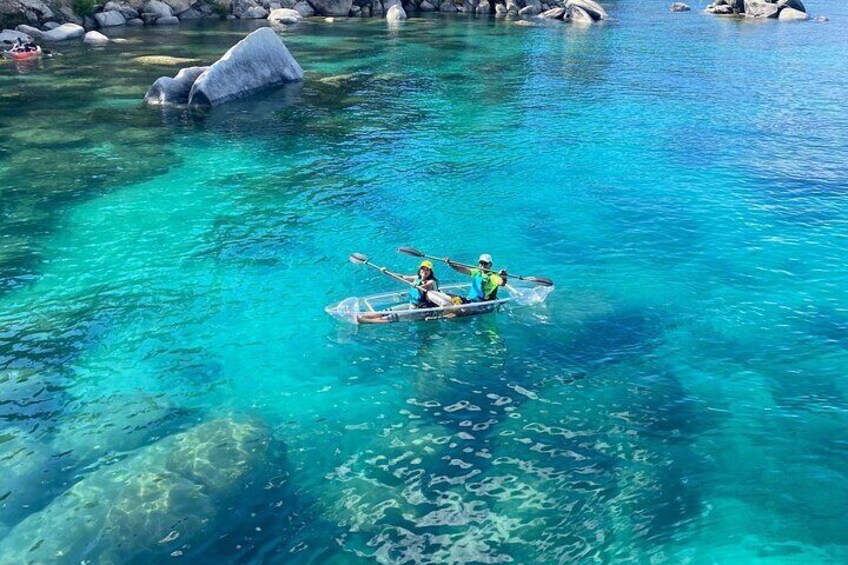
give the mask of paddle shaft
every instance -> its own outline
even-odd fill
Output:
[[[486,269],[450,260],[449,258],[444,258],[432,256],[425,254],[421,254],[424,258],[443,262],[449,266],[452,264],[468,269],[478,269],[484,272],[499,274],[499,272],[491,269]],[[507,276],[515,278],[519,280],[526,280],[524,276],[507,273]],[[536,282],[531,279],[530,282]]]

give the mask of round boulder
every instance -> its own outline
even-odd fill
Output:
[[[391,22],[392,21],[401,21],[407,19],[407,15],[403,8],[399,4],[391,5],[386,14],[386,20]]]
[[[173,12],[170,6],[158,0],[152,0],[146,4],[143,9],[143,14],[154,14],[158,18],[173,17]]]
[[[288,25],[297,24],[302,20],[303,16],[297,11],[293,9],[283,8],[271,10],[271,12],[266,19],[282,23]]]
[[[100,27],[114,27],[126,25],[126,20],[122,13],[116,10],[111,10],[94,14],[94,17]]]
[[[108,37],[96,31],[90,31],[85,34],[83,41],[84,43],[90,45],[99,46],[106,45],[110,41]]]
[[[811,18],[804,12],[791,8],[787,7],[780,11],[778,18],[781,21],[805,21]]]
[[[77,38],[84,36],[85,32],[84,28],[76,24],[66,23],[52,30],[43,33],[41,37],[43,40],[50,41],[62,41]]]

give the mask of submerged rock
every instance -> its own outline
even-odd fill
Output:
[[[669,12],[679,12],[690,11],[691,9],[687,4],[680,2],[676,2],[670,5]]]
[[[48,41],[62,41],[81,37],[86,33],[83,27],[76,24],[66,23],[54,29],[41,34],[41,39]]]
[[[164,17],[156,19],[156,25],[162,26],[163,25],[178,25],[181,21],[175,16],[171,16],[169,17]]]
[[[232,99],[247,95],[264,88],[302,80],[304,75],[303,70],[273,30],[269,28],[262,28],[253,32],[233,47],[222,57],[197,78],[190,92],[188,103],[194,105],[217,105]]]
[[[204,66],[195,66],[181,69],[174,78],[168,77],[161,77],[154,82],[145,95],[144,100],[147,103],[152,105],[175,104],[187,104],[192,86],[198,77],[210,67]]]
[[[261,468],[272,444],[269,429],[227,419],[209,422],[162,440],[111,466],[99,469],[76,484],[41,511],[23,520],[0,541],[0,554],[10,563],[84,562],[105,563],[153,560],[173,548],[169,543],[176,543],[178,548],[204,538],[205,524],[221,512],[224,501],[236,496],[243,496],[244,488]]]

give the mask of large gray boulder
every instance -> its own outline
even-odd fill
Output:
[[[315,11],[309,3],[304,0],[301,0],[294,5],[293,9],[299,13],[304,17],[310,17],[315,15]]]
[[[385,19],[391,22],[395,22],[405,20],[407,19],[407,15],[401,5],[395,4],[390,7],[386,13]]]
[[[310,0],[310,3],[318,14],[330,16],[347,16],[351,10],[353,0]]]
[[[240,16],[244,19],[265,19],[268,15],[268,11],[264,8],[260,6],[254,6],[249,8]]]
[[[175,16],[170,16],[168,17],[161,17],[156,20],[156,25],[161,26],[178,25],[180,22],[179,18]]]
[[[720,4],[722,5],[709,5],[706,9],[707,12],[717,15],[733,15],[734,11],[732,7],[728,5]]]
[[[297,24],[302,20],[303,16],[297,11],[293,9],[282,8],[272,10],[267,19],[271,21],[274,21],[289,25]]]
[[[236,98],[248,95],[262,89],[287,83],[301,81],[304,75],[303,70],[274,31],[266,27],[254,31],[225,53],[226,54],[198,77],[191,89],[188,102],[193,105],[217,105]]]
[[[62,41],[77,38],[84,36],[85,32],[84,28],[76,24],[66,23],[52,30],[42,33],[41,38],[46,41]]]
[[[591,15],[581,7],[572,5],[567,8],[567,12],[566,19],[576,24],[591,24],[595,21]]]
[[[103,6],[103,11],[118,11],[124,16],[125,20],[135,19],[139,17],[139,12],[135,8],[124,2],[119,2],[115,0],[111,0]]]
[[[163,0],[161,1],[170,7],[173,15],[179,15],[187,11],[191,8],[193,1],[191,0]]]
[[[746,17],[762,19],[773,18],[777,18],[779,14],[780,9],[776,4],[768,2],[765,0],[745,0],[745,13]]]
[[[781,7],[786,7],[794,9],[805,13],[807,12],[806,8],[801,0],[777,0],[776,4]]]
[[[142,13],[145,14],[155,14],[156,18],[164,18],[173,16],[173,12],[170,6],[158,0],[150,0],[144,7]]]
[[[804,12],[800,11],[793,8],[786,7],[780,11],[778,19],[781,21],[805,21],[811,18]]]
[[[34,37],[33,35],[20,30],[3,29],[0,33],[0,43],[11,43],[15,42],[19,39],[25,43]],[[40,36],[42,31],[35,28],[30,28],[33,30]],[[18,26],[21,27],[28,28],[31,26]]]
[[[147,104],[154,105],[181,104],[187,104],[190,92],[194,83],[201,74],[206,71],[209,67],[205,66],[196,66],[181,69],[174,78],[168,77],[161,77],[154,82],[145,95],[144,100]]]
[[[669,10],[671,12],[679,12],[690,11],[691,9],[687,4],[680,2],[676,2],[671,4]]]
[[[108,44],[110,40],[108,37],[96,31],[89,31],[84,35],[83,42],[86,44],[96,46],[102,46]]]
[[[126,24],[126,19],[122,14],[122,13],[116,10],[111,10],[94,14],[94,17],[100,27],[111,27],[122,26]]]
[[[602,6],[593,0],[567,0],[564,6],[567,9],[571,7],[577,7],[589,14],[593,21],[604,20],[609,19],[608,15]]]
[[[547,19],[556,19],[561,20],[565,17],[566,11],[564,8],[559,7],[555,7],[548,10],[540,14],[540,18]]]

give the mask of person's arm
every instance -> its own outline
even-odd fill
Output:
[[[465,275],[472,275],[471,269],[462,265],[452,262],[449,258],[445,260],[449,267],[458,272]]]
[[[507,278],[508,276],[506,270],[502,269],[497,273],[497,275],[499,280],[498,283],[499,286],[505,286],[507,283]]]

